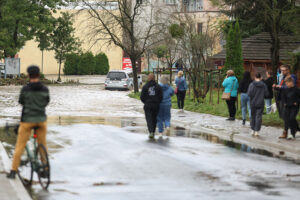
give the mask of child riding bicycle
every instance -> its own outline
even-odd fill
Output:
[[[18,168],[20,164],[21,156],[23,152],[27,142],[31,136],[32,130],[37,127],[36,131],[38,144],[43,144],[46,148],[47,117],[45,111],[45,109],[48,104],[50,99],[49,95],[49,91],[47,87],[43,85],[40,81],[40,70],[38,66],[30,65],[27,70],[29,77],[29,83],[22,88],[19,98],[19,102],[23,107],[22,111],[21,122],[18,131],[18,136],[15,149],[11,170],[9,174],[7,174],[7,178],[14,179],[16,175]]]

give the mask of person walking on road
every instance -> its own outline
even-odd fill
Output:
[[[297,85],[297,79],[296,75],[290,73],[290,65],[286,65],[286,64],[280,66],[280,69],[283,76],[279,83],[276,86],[274,83],[273,87],[276,91],[276,102],[279,114],[280,119],[284,119],[285,113],[285,108],[284,104],[282,100],[282,93],[287,87],[284,80],[286,79],[284,78],[290,77],[293,79],[294,85]],[[282,135],[278,138],[282,139],[286,139],[288,134],[288,128],[286,123]]]
[[[241,100],[242,116],[243,124],[244,126],[246,122],[247,108],[248,108],[249,119],[251,119],[251,113],[250,102],[250,98],[247,93],[249,86],[250,85],[252,81],[250,72],[246,71],[245,73],[244,71],[244,76],[241,82],[239,87],[239,91],[241,94]]]
[[[271,71],[267,71],[266,74],[267,78],[264,82],[266,85],[268,89],[268,97],[267,95],[265,99],[266,109],[266,113],[269,114],[271,113],[271,108],[273,96],[273,82],[272,73]]]
[[[163,98],[161,104],[160,102],[159,114],[158,112],[157,122],[160,136],[162,136],[162,135],[164,131],[164,126],[166,129],[166,135],[169,136],[170,134],[170,129],[171,111],[171,106],[172,106],[171,102],[171,98],[174,94],[174,89],[167,83],[169,83],[169,79],[166,75],[161,78],[161,82],[160,86],[162,87],[163,93]]]
[[[296,118],[299,111],[300,97],[300,90],[295,86],[294,81],[291,77],[286,77],[285,80],[285,86],[286,84],[287,88],[282,90],[282,101],[284,105],[285,109],[284,114],[284,118],[285,126],[286,128],[291,130],[291,134],[295,139],[296,133],[299,129],[299,126],[297,121]]]
[[[177,96],[177,101],[178,107],[183,113],[184,106],[184,102],[186,94],[187,87],[187,83],[183,75],[183,71],[179,71],[178,73],[178,77],[175,79],[176,89],[175,91]]]
[[[253,132],[252,135],[255,136],[259,136],[259,132],[261,128],[263,111],[264,111],[264,100],[268,95],[268,89],[264,82],[263,83],[261,75],[262,74],[258,73],[255,76],[255,81],[253,81],[250,85],[248,90],[248,94],[250,98],[251,112],[251,128]]]
[[[222,84],[225,90],[224,89],[224,93],[230,93],[230,98],[226,100],[227,105],[229,112],[229,118],[226,120],[233,121],[235,120],[236,110],[236,105],[235,105],[237,98],[239,84],[237,79],[234,74],[234,71],[232,70],[228,70],[226,74],[228,74]]]
[[[152,72],[148,77],[148,81],[146,85],[142,88],[142,92],[140,98],[141,100],[144,104],[144,108],[145,116],[149,133],[149,137],[150,139],[154,139],[157,122],[157,116],[159,112],[160,103],[161,103],[163,97],[162,88],[156,83],[154,74]]]
[[[19,166],[22,154],[25,148],[26,144],[30,137],[33,129],[38,126],[37,133],[37,140],[38,144],[42,144],[47,148],[46,139],[47,126],[45,109],[48,104],[50,99],[49,95],[49,91],[47,87],[43,85],[40,81],[40,70],[38,66],[32,65],[28,67],[27,71],[29,75],[29,83],[22,88],[19,98],[19,103],[23,106],[20,125],[18,129],[18,135],[14,154],[13,158],[12,167],[10,172],[7,176],[7,178],[14,179]]]

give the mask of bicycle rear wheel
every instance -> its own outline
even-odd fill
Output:
[[[36,150],[37,165],[38,163],[37,172],[40,184],[41,185],[43,189],[47,190],[48,187],[50,183],[50,166],[48,158],[48,155],[45,146],[41,144],[39,144]]]
[[[26,149],[22,155],[21,158],[20,164],[18,170],[18,175],[24,185],[29,186],[32,184],[33,176],[33,166],[32,164],[30,155],[28,151],[27,146]]]

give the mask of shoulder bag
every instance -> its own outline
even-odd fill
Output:
[[[228,93],[223,92],[222,97],[220,97],[224,100],[230,100],[231,96],[231,93],[233,89],[235,82],[235,80],[233,80],[233,82],[230,92]]]

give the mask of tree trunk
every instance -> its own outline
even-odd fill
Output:
[[[42,74],[43,73],[43,69],[44,59],[44,50],[42,50],[42,57],[41,70]]]
[[[147,53],[147,57],[148,67],[148,73],[150,73],[150,55],[151,54]]]
[[[172,63],[171,63],[169,68],[170,70],[170,85],[172,85]]]
[[[272,40],[271,55],[271,60],[273,75],[274,78],[273,79],[274,84],[278,83],[277,82],[277,78],[276,80],[277,74],[277,70],[279,66],[280,62],[280,58],[279,54],[280,48],[280,40],[278,34],[278,32],[274,32],[276,33],[271,33]]]
[[[137,75],[137,71],[136,60],[138,59],[133,58],[129,58],[131,59],[133,74],[134,89],[134,93],[135,93],[139,92],[138,81]]]
[[[59,61],[59,72],[57,81],[60,82],[61,82],[60,72],[61,70],[61,58]]]

